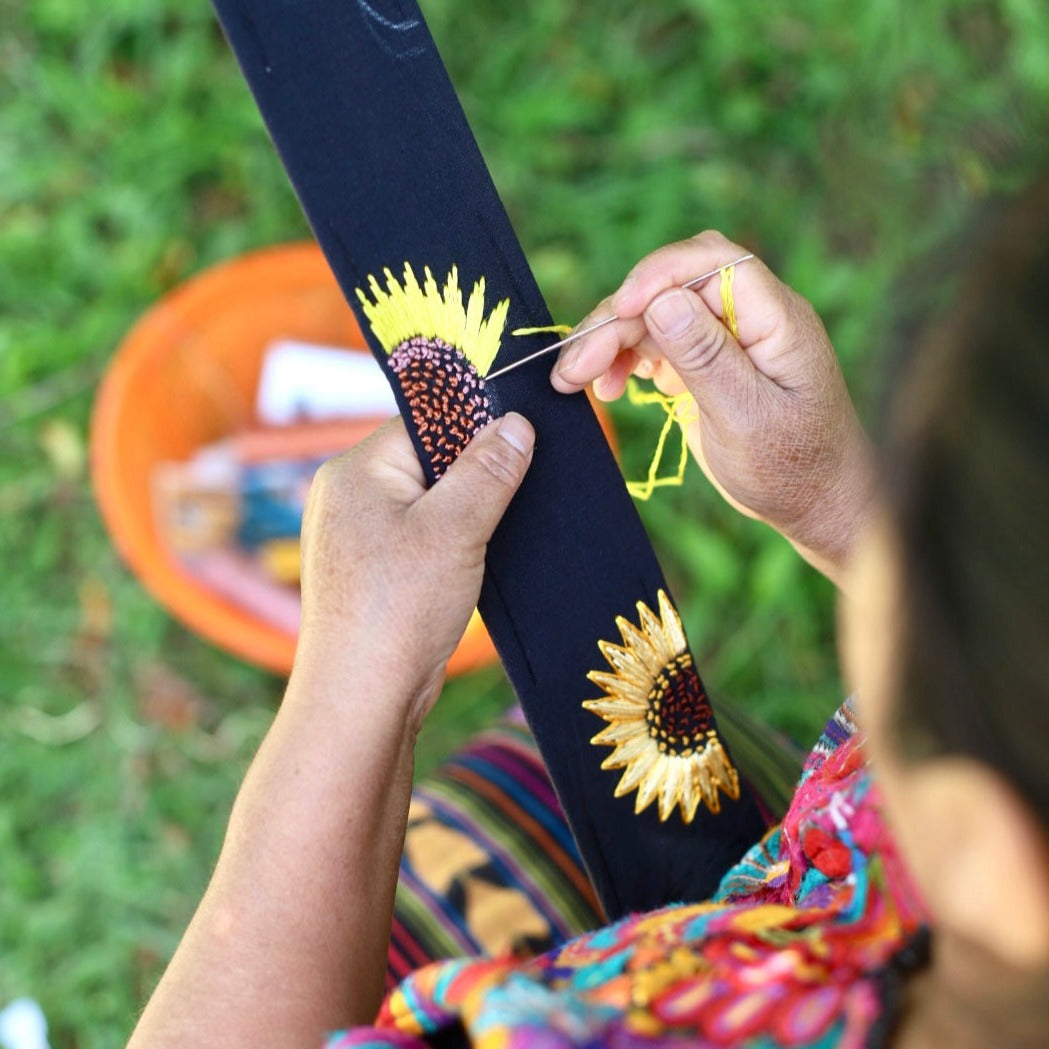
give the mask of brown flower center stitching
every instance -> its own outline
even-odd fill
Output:
[[[704,693],[690,653],[686,652],[677,656],[657,673],[648,697],[648,710],[646,716],[650,736],[658,742],[660,751],[683,757],[691,755],[693,751],[703,745],[705,736],[712,723],[712,712]]]
[[[426,338],[419,336],[402,343],[389,356],[389,366],[396,375],[411,409],[413,423],[437,476],[443,474],[474,435],[492,420],[491,407],[483,378],[457,348],[437,337]]]

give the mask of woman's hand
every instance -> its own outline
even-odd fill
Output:
[[[480,591],[486,543],[529,467],[534,433],[522,417],[508,414],[477,435],[437,485],[426,491],[421,469],[401,420],[384,425],[371,439],[322,468],[310,493],[303,531],[303,621],[295,665],[283,703],[241,787],[214,875],[200,906],[130,1041],[130,1049],[184,1049],[188,1046],[252,1047],[278,1040],[281,1046],[318,1046],[334,1028],[371,1022],[381,1001],[398,869],[410,799],[416,731],[439,689],[445,662],[462,634]]]
[[[617,292],[597,308],[584,324],[615,314],[621,319],[565,348],[555,366],[551,382],[561,392],[574,392],[593,382],[596,395],[610,400],[622,394],[629,374],[652,378],[664,393],[690,392],[698,404],[697,418],[686,425],[686,437],[696,460],[721,494],[741,512],[764,521],[786,535],[809,561],[836,580],[866,515],[871,475],[868,447],[827,334],[810,304],[780,281],[759,260],[749,261],[735,268],[733,291],[740,338],[734,338],[725,324],[718,276],[693,291],[679,287],[695,276],[737,259],[746,250],[713,231],[655,251],[636,265]]]
[[[309,663],[342,664],[358,678],[383,680],[385,693],[402,695],[411,708],[404,711],[416,728],[439,693],[446,663],[465,630],[480,591],[487,543],[523,478],[531,460],[534,432],[526,420],[511,412],[479,433],[436,485],[427,491],[424,475],[401,419],[391,420],[365,442],[321,468],[311,487],[302,528],[302,623],[295,671]]]

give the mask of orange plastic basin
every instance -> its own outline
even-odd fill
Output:
[[[183,570],[158,531],[152,509],[151,476],[155,463],[188,459],[196,449],[256,424],[254,402],[265,349],[280,337],[333,346],[365,347],[365,340],[319,248],[314,243],[298,243],[253,252],[208,269],[167,294],[141,318],[119,346],[97,393],[91,427],[91,466],[96,495],[104,521],[121,556],[156,599],[194,632],[253,664],[286,675],[291,669],[297,637],[259,620],[196,581]],[[475,616],[448,666],[449,674],[462,673],[493,661],[496,653],[479,617]],[[606,434],[612,434],[608,417],[599,409]]]

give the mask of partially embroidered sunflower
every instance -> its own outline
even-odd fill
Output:
[[[678,804],[685,824],[692,822],[701,800],[713,814],[720,811],[719,789],[732,799],[739,798],[739,779],[713,727],[713,715],[689,651],[681,622],[665,591],[658,591],[659,617],[643,603],[638,601],[639,626],[620,616],[616,620],[623,642],[622,646],[601,640],[598,645],[613,671],[591,671],[587,677],[605,691],[605,697],[584,701],[583,706],[609,722],[590,742],[616,747],[602,763],[602,769],[625,769],[614,794],[618,797],[637,789],[636,814],[658,799],[659,818],[665,822]]]
[[[441,290],[427,266],[421,287],[410,265],[405,263],[402,285],[389,269],[384,270],[385,290],[372,274],[368,279],[370,298],[361,288],[356,290],[369,324],[388,355],[389,367],[396,376],[411,410],[414,425],[438,477],[451,465],[470,439],[492,419],[492,407],[483,380],[497,354],[510,302],[504,299],[484,317],[484,278],[476,283],[465,306],[454,265]]]

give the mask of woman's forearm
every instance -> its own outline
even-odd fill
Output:
[[[325,463],[311,485],[302,528],[302,621],[294,668],[283,705],[238,794],[219,862],[201,905],[131,1039],[133,1049],[263,1046],[315,1048],[332,1028],[372,1021],[382,996],[394,895],[410,796],[415,737],[440,690],[447,661],[465,629],[481,588],[487,542],[528,468],[535,433],[524,419],[510,413],[477,434],[437,485],[429,488],[403,422],[394,419],[354,449]]]
[[[299,661],[282,707],[247,776],[235,803],[224,845],[213,879],[183,940],[132,1037],[131,1047],[256,1046],[278,1040],[282,1046],[318,1047],[327,1030],[372,1020],[381,999],[395,886],[411,788],[414,731],[396,712],[404,707],[402,697],[384,696],[382,682],[359,679],[313,660]]]

